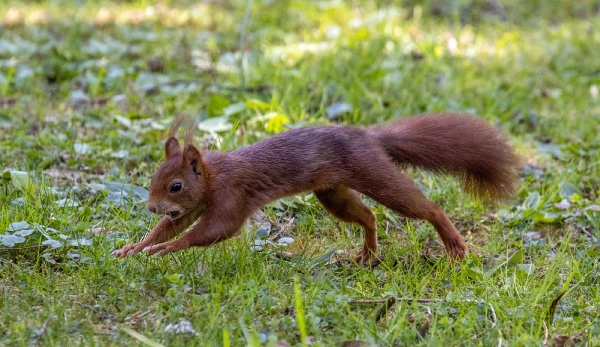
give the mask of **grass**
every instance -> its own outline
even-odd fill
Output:
[[[0,344],[14,346],[37,345],[269,345],[339,345],[354,338],[366,345],[487,345],[521,346],[568,343],[579,345],[600,345],[598,269],[600,182],[600,65],[598,1],[526,2],[508,0],[490,7],[479,1],[359,2],[314,2],[296,1],[162,2],[151,7],[146,1],[113,2],[9,1],[0,3],[0,169],[4,174],[0,202]],[[143,209],[151,174],[162,161],[162,143],[171,118],[184,111],[197,117],[208,131],[198,132],[197,142],[206,149],[233,150],[294,126],[339,122],[366,125],[418,113],[447,111],[475,113],[504,130],[524,159],[521,190],[510,203],[489,208],[461,193],[455,180],[418,171],[408,172],[425,194],[445,209],[464,235],[472,253],[458,268],[451,268],[430,224],[406,220],[369,201],[377,215],[381,248],[386,259],[375,271],[342,265],[361,247],[360,229],[328,217],[311,194],[267,206],[263,226],[249,225],[240,237],[206,249],[194,249],[161,258],[138,256],[121,260],[110,256],[113,249],[141,238],[157,220]],[[432,302],[399,301],[385,312],[382,303],[358,304],[350,301],[392,297],[428,299]],[[295,241],[284,249],[296,255],[288,262],[275,256],[279,236],[292,237]],[[187,319],[196,333],[170,333],[167,326]],[[267,244],[259,228],[273,230]],[[247,24],[242,26],[247,4],[251,3]]]

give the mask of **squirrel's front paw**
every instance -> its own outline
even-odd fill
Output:
[[[452,260],[460,260],[464,258],[468,252],[468,248],[461,237],[459,237],[450,240],[444,243],[448,254]]]
[[[142,252],[146,252],[150,255],[153,255],[157,253],[162,256],[164,256],[170,253],[175,251],[180,250],[176,245],[177,244],[174,241],[170,242],[166,242],[154,245],[146,246],[148,247],[143,248]]]
[[[141,252],[141,251],[148,245],[140,242],[139,243],[135,243],[127,245],[122,248],[118,250],[113,251],[114,255],[120,258],[124,258],[128,255],[134,255]]]

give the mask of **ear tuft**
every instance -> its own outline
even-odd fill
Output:
[[[181,146],[178,141],[175,137],[170,137],[166,140],[165,145],[165,152],[166,158],[169,158],[181,152]]]
[[[185,146],[183,154],[183,161],[182,166],[191,166],[194,173],[201,175],[202,156],[200,152],[196,147],[191,144]]]

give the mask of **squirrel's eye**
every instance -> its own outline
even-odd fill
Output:
[[[177,192],[181,190],[182,186],[182,184],[178,182],[174,183],[173,183],[170,189],[170,192]]]

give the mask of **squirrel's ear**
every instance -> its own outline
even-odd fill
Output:
[[[193,172],[199,175],[202,173],[202,156],[199,150],[195,146],[188,144],[185,148],[183,154],[183,162],[182,164],[184,167],[189,166],[192,168]]]
[[[166,158],[169,158],[174,155],[180,152],[181,152],[181,147],[178,141],[175,137],[170,137],[166,140],[165,147],[165,152]]]

